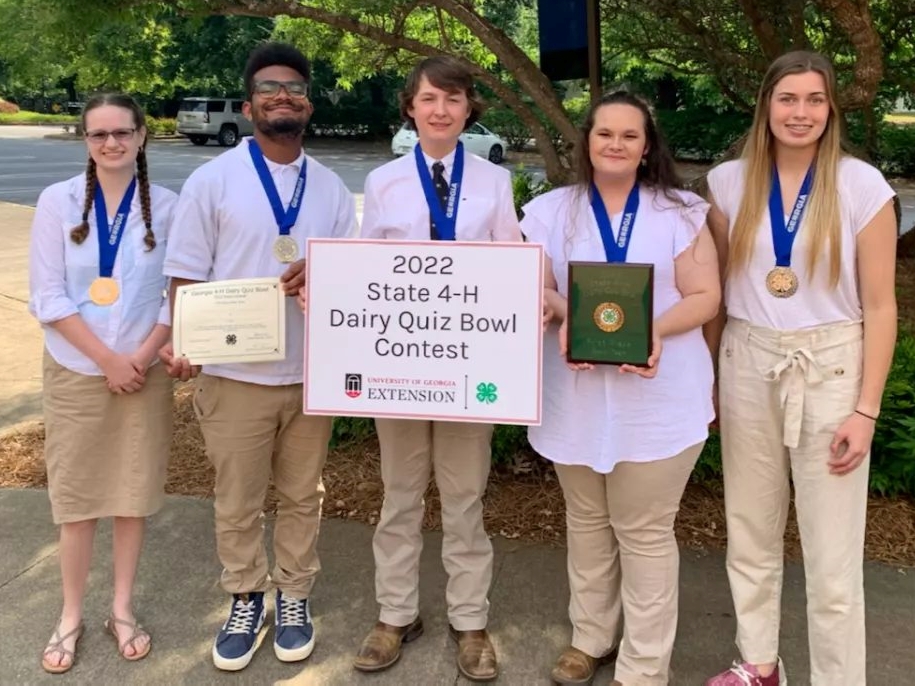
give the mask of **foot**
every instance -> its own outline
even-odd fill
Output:
[[[364,640],[353,662],[353,666],[358,670],[366,672],[374,672],[383,670],[391,666],[400,658],[402,645],[411,641],[422,635],[424,629],[421,618],[417,617],[411,624],[404,626],[394,626],[378,621]]]
[[[61,619],[43,653],[42,660],[42,668],[49,673],[59,674],[69,671],[75,662],[77,644],[84,630],[84,626],[81,620],[74,625],[66,623]]]
[[[129,661],[137,661],[147,656],[151,649],[151,639],[149,635],[136,621],[131,612],[119,617],[113,613],[104,623],[106,631],[113,636],[122,657]]]
[[[761,676],[757,667],[748,663],[739,663],[735,661],[731,668],[713,677],[706,682],[706,686],[786,686],[787,680],[780,657],[774,670],[769,676]]]
[[[212,651],[212,659],[217,668],[228,671],[239,671],[249,664],[259,645],[258,637],[265,620],[264,593],[259,591],[245,594],[234,594],[229,616],[216,637]]]
[[[315,634],[307,599],[296,599],[283,594],[281,590],[277,590],[276,599],[274,650],[278,659],[284,662],[292,662],[304,660],[312,653],[315,643]]]
[[[551,673],[553,682],[562,686],[574,686],[590,684],[599,665],[612,659],[617,654],[615,649],[606,656],[598,658],[587,654],[576,648],[569,646],[560,655]]]
[[[458,642],[458,654],[457,663],[460,673],[468,680],[480,682],[494,680],[498,675],[498,667],[495,651],[488,633],[485,629],[465,631],[458,631],[449,626],[451,637]]]

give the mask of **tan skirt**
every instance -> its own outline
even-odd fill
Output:
[[[104,377],[80,374],[61,366],[45,351],[43,363],[43,405],[45,421],[45,457],[48,475],[48,487],[54,523],[59,524],[111,516],[145,517],[161,509],[172,433],[173,383],[161,365],[155,365],[147,371],[145,384],[139,392],[126,395],[113,394],[108,389]]]

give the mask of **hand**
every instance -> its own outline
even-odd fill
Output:
[[[555,316],[555,312],[548,302],[545,299],[543,302],[542,323],[542,327],[544,332],[547,330],[548,326]]]
[[[836,430],[830,449],[831,456],[828,462],[830,473],[834,475],[843,475],[851,472],[861,465],[870,448],[875,429],[875,421],[857,413],[852,413]]]
[[[633,373],[643,378],[649,379],[655,377],[657,373],[659,359],[661,354],[662,346],[661,339],[655,327],[653,334],[653,340],[652,351],[647,361],[647,367],[642,367],[625,364],[619,367],[619,373]]]
[[[174,354],[172,343],[168,342],[160,348],[158,355],[161,362],[165,365],[168,375],[173,378],[177,378],[183,381],[188,381],[190,378],[195,377],[200,373],[201,366],[192,366],[187,358],[183,357],[175,357]]]
[[[296,295],[296,301],[303,313],[306,313],[307,303],[307,297],[306,288],[303,286],[299,288],[299,289]]]
[[[559,351],[561,356],[566,357],[568,348],[567,344],[568,334],[568,320],[566,317],[560,326],[558,335],[559,337]],[[588,363],[574,363],[566,361],[566,364],[568,368],[574,371],[585,371],[593,369],[595,365]]]
[[[305,274],[306,260],[303,258],[290,264],[288,268],[280,278],[280,281],[287,296],[295,296],[304,285],[305,281]]]
[[[120,354],[112,353],[100,366],[105,378],[110,392],[118,394],[126,394],[138,391],[142,388],[145,381],[144,370],[138,368],[129,356]]]

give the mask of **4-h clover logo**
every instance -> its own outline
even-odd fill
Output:
[[[235,345],[237,342],[237,338],[235,334],[228,334],[226,337],[226,344],[231,345]]]
[[[479,402],[486,403],[492,403],[496,402],[498,398],[497,393],[497,386],[490,382],[482,382],[477,385],[476,390],[477,392],[476,397]]]

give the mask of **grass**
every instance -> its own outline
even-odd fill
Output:
[[[915,113],[897,113],[895,114],[887,114],[885,117],[885,121],[893,124],[902,125],[908,125],[915,124]]]

